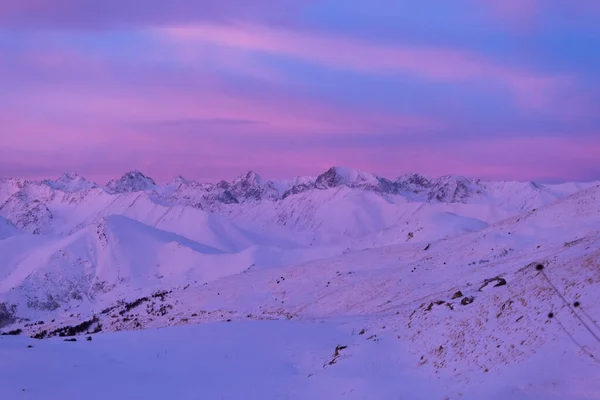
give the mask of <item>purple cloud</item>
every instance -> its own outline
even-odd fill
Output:
[[[600,38],[600,31],[586,27],[578,30],[576,15],[598,11],[595,1],[569,2],[565,0],[487,2],[460,0],[453,4],[460,13],[444,15],[447,29],[460,28],[456,36],[467,35],[462,42],[414,40],[403,23],[394,28],[404,34],[392,37],[361,35],[352,30],[312,29],[305,12],[320,12],[314,1],[249,1],[133,0],[100,2],[87,0],[30,1],[0,0],[0,120],[4,134],[0,156],[3,173],[38,177],[67,170],[80,172],[102,182],[129,169],[141,169],[163,181],[181,173],[199,179],[221,179],[255,168],[269,177],[319,173],[332,165],[349,165],[389,176],[415,171],[433,175],[452,173],[504,179],[592,179],[596,154],[600,153],[599,78],[593,54],[584,45],[575,53],[562,42],[566,25],[574,37],[566,44],[578,45],[584,37]],[[368,6],[374,16],[385,15],[393,3],[411,17],[414,2],[348,0],[343,7],[356,7],[356,16]],[[364,32],[375,22],[371,21],[360,27]],[[335,23],[336,13],[323,18]],[[480,38],[474,47],[472,37]]]
[[[241,19],[255,21],[276,23],[285,20],[308,4],[310,0],[231,0],[227,1],[215,0],[108,0],[104,1],[88,0],[59,0],[50,2],[43,0],[18,1],[14,0],[0,0],[0,26],[15,28],[34,29],[103,29],[144,27],[187,22],[229,22]]]

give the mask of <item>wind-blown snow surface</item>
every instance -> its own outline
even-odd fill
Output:
[[[600,186],[596,183],[539,184],[515,182],[486,182],[451,176],[434,179],[412,174],[392,181],[368,173],[334,167],[318,177],[270,182],[251,172],[229,183],[203,184],[179,178],[163,187],[136,171],[104,188],[71,173],[56,181],[0,180],[0,259],[0,327],[5,331],[23,329],[22,336],[0,336],[0,363],[0,398],[164,398],[190,398],[507,399],[600,399],[600,327],[600,291]],[[65,343],[60,336],[97,331],[90,342]],[[50,339],[38,341],[24,335]]]
[[[1,217],[0,218],[0,240],[5,239],[11,236],[18,235],[20,232],[11,222]]]
[[[592,399],[598,390],[598,366],[582,364],[581,357],[573,352],[558,353],[548,348],[503,374],[472,372],[470,382],[460,394],[452,395],[452,388],[457,386],[452,377],[437,378],[420,369],[404,343],[389,335],[374,341],[352,332],[345,322],[253,321],[249,322],[213,323],[165,329],[124,332],[96,335],[92,342],[66,343],[60,340],[39,341],[24,338],[0,337],[0,354],[6,362],[0,363],[0,397],[8,399],[76,399],[84,397],[91,400],[116,399],[295,399],[410,399],[420,400],[460,398],[465,399],[516,400],[581,398]],[[566,371],[583,367],[572,381],[563,380]],[[342,344],[346,346],[333,364],[335,348]],[[520,388],[514,386],[514,382],[524,382]],[[558,342],[559,347],[569,343]]]

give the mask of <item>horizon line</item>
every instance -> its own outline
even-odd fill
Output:
[[[132,173],[138,173],[152,180],[158,186],[166,185],[179,178],[189,181],[203,184],[217,184],[221,182],[230,182],[244,177],[251,173],[255,174],[265,181],[270,182],[278,182],[302,178],[309,178],[316,179],[321,175],[335,168],[369,174],[393,182],[398,180],[403,177],[414,175],[421,176],[430,180],[438,180],[447,177],[451,177],[462,178],[473,181],[494,182],[509,182],[538,183],[546,185],[551,185],[571,183],[587,183],[600,182],[600,179],[580,180],[554,179],[529,180],[513,179],[491,179],[478,176],[472,176],[454,173],[443,174],[438,176],[416,172],[411,172],[398,175],[394,178],[389,178],[366,170],[339,165],[335,165],[330,167],[326,170],[316,175],[296,175],[278,179],[272,178],[265,178],[262,174],[251,168],[245,172],[228,179],[224,178],[220,178],[211,180],[203,180],[191,178],[186,178],[180,173],[167,180],[159,181],[155,180],[152,176],[142,172],[140,168],[133,168],[113,177],[103,184],[94,179],[87,178],[85,173],[81,173],[73,171],[66,171],[53,177],[48,176],[43,178],[30,178],[16,175],[0,176],[0,179],[6,180],[13,179],[44,183],[46,181],[54,182],[62,177],[72,174],[82,178],[101,187],[107,186],[110,182],[119,180]]]

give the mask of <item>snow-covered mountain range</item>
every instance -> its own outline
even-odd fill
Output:
[[[341,358],[358,356],[365,343],[385,342],[386,351],[399,351],[425,376],[441,378],[451,394],[465,391],[474,379],[486,386],[488,373],[519,375],[527,363],[586,363],[585,355],[600,356],[600,346],[581,321],[582,315],[594,330],[600,313],[600,292],[594,289],[600,281],[600,182],[547,185],[530,182],[496,182],[453,176],[434,178],[413,174],[391,180],[353,169],[334,167],[317,176],[271,182],[250,171],[230,182],[202,183],[179,177],[163,186],[136,170],[103,186],[70,172],[56,180],[35,181],[10,178],[0,179],[0,329],[19,329],[38,338],[83,332],[128,330],[224,321],[327,321],[352,333],[352,348]],[[544,379],[536,388],[547,395],[559,393],[559,398],[574,398],[577,391],[565,386],[549,390]],[[564,299],[581,302],[579,315]],[[568,382],[582,382],[585,376],[571,375]],[[510,384],[516,387],[522,382],[513,377]],[[528,392],[522,388],[509,395]]]
[[[390,208],[408,208],[412,205],[435,204],[451,204],[458,208],[464,205],[473,205],[480,209],[487,208],[491,214],[485,217],[486,223],[551,203],[588,187],[595,186],[594,182],[544,185],[533,182],[493,182],[454,176],[445,176],[435,179],[416,174],[401,176],[393,181],[370,173],[339,167],[333,167],[317,177],[301,177],[279,181],[265,180],[252,170],[230,182],[222,181],[216,184],[202,183],[179,177],[164,185],[157,185],[154,180],[138,171],[129,172],[103,186],[70,172],[55,180],[33,181],[21,179],[0,179],[0,214],[26,233],[66,233],[65,228],[73,228],[73,209],[84,223],[87,209],[92,213],[117,203],[126,208],[139,201],[166,208],[189,207],[238,219],[255,219],[255,213],[264,214],[266,209],[271,210],[266,222],[290,225],[287,214],[304,205],[312,205],[311,210],[338,201],[351,203],[351,197],[357,201],[380,202],[374,208],[385,208],[384,203],[394,205]],[[306,224],[315,215],[304,215],[298,225]],[[369,207],[359,204],[366,211],[372,211]],[[106,210],[112,214],[125,211]]]

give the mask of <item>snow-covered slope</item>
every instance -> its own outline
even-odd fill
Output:
[[[164,356],[168,365],[183,365],[151,394],[177,386],[183,398],[193,391],[174,376],[185,367],[201,368],[185,351],[192,347],[220,372],[220,365],[241,382],[258,382],[257,398],[345,398],[556,399],[599,398],[600,386],[592,379],[600,352],[600,291],[600,186],[591,182],[550,185],[516,182],[487,182],[451,176],[435,179],[410,174],[393,181],[336,166],[318,177],[271,183],[252,172],[229,183],[205,184],[178,178],[163,187],[152,183],[126,185],[127,189],[91,187],[70,191],[42,182],[3,180],[1,215],[16,225],[0,242],[0,327],[40,338],[99,331],[148,330],[141,332],[99,334],[91,343],[68,344],[52,339],[25,351],[26,339],[1,337],[0,357],[18,357],[17,371],[34,363],[58,359],[67,344],[74,346],[66,359],[79,363],[87,345],[98,368],[108,375],[120,350],[132,359],[130,366],[140,371],[155,364],[156,353],[146,354],[153,344],[173,355]],[[193,392],[202,397],[240,396],[217,379]],[[14,381],[39,394],[42,387],[16,377]],[[14,396],[16,385],[0,386],[0,396]],[[261,366],[250,379],[240,365]],[[69,394],[70,386],[56,385],[54,396]],[[131,382],[116,379],[124,393],[134,389]],[[141,372],[133,381],[139,387],[148,382]],[[155,328],[192,324],[200,326],[161,330]],[[226,355],[237,361],[219,363],[216,358]],[[269,386],[274,373],[284,383]],[[97,392],[98,398],[115,394],[105,389]],[[139,341],[139,347],[125,349],[130,340]]]
[[[600,294],[595,288],[600,282],[600,187],[592,187],[556,203],[475,231],[432,242],[429,246],[409,243],[350,253],[342,256],[276,269],[253,269],[204,284],[187,284],[155,298],[150,296],[95,313],[104,331],[150,329],[145,332],[96,335],[91,343],[33,342],[18,338],[2,338],[0,349],[8,356],[19,361],[4,376],[14,375],[14,383],[1,388],[8,397],[24,387],[33,395],[41,396],[41,381],[24,379],[24,370],[45,360],[58,364],[60,372],[70,364],[87,365],[78,382],[89,380],[92,366],[114,378],[116,384],[94,392],[96,396],[121,395],[150,386],[148,397],[176,389],[182,395],[247,397],[240,391],[255,393],[257,397],[345,398],[395,398],[399,395],[414,399],[582,399],[597,398],[600,388],[594,377],[599,368],[593,358],[600,352],[598,321]],[[185,371],[204,371],[199,359],[209,361],[211,371],[230,380],[212,379],[198,389]],[[92,314],[84,314],[70,318],[22,327],[33,334],[80,322]],[[141,373],[129,379],[120,379],[119,366],[125,360],[126,370],[156,371],[162,379],[156,386]],[[56,396],[75,392],[73,385],[53,385]],[[152,330],[160,326],[198,324],[202,325],[166,330]],[[239,385],[228,385],[229,380],[239,381]],[[245,367],[252,364],[252,375]]]
[[[459,370],[456,375],[471,374],[468,385],[453,376],[431,375],[421,365],[423,361],[409,352],[409,348],[392,333],[384,333],[369,341],[369,332],[361,335],[346,321],[297,322],[286,321],[236,321],[228,323],[212,323],[163,329],[94,335],[91,342],[82,340],[72,343],[55,340],[38,341],[20,337],[0,337],[0,355],[11,363],[0,363],[0,373],[5,383],[0,386],[0,397],[10,399],[24,397],[34,399],[56,398],[77,400],[83,392],[89,400],[142,398],[151,400],[175,397],[181,399],[370,399],[402,399],[421,400],[444,399],[479,400],[548,400],[593,399],[600,389],[596,367],[571,351],[559,351],[570,346],[567,340],[560,340],[545,346],[525,361],[504,369],[503,373]],[[110,384],[98,384],[99,379]]]
[[[16,305],[23,316],[40,315],[44,312],[77,308],[113,302],[117,299],[128,299],[140,292],[146,293],[178,283],[205,283],[227,275],[242,272],[253,264],[253,252],[227,254],[217,249],[176,234],[154,228],[123,216],[113,215],[102,219],[68,236],[35,236],[23,235],[9,238],[0,242],[0,252],[3,256],[3,264],[0,270],[0,299]]]
[[[9,221],[1,217],[0,218],[0,240],[7,238],[11,236],[17,235],[20,233],[19,229],[15,226]]]
[[[140,281],[127,288],[135,291],[154,286],[173,287],[185,285],[184,276],[197,276],[193,266],[202,264],[196,256],[200,253],[206,262],[207,256],[199,247],[226,254],[218,259],[232,263],[231,271],[241,271],[253,265],[257,268],[271,268],[322,259],[359,250],[402,243],[425,247],[436,241],[500,226],[502,220],[521,215],[520,209],[534,212],[532,206],[543,207],[567,196],[572,192],[583,193],[591,184],[568,184],[549,186],[516,182],[484,182],[449,176],[434,180],[417,175],[402,176],[395,183],[364,172],[334,166],[316,179],[300,178],[277,184],[263,179],[252,172],[238,178],[231,183],[201,184],[180,177],[161,188],[137,170],[102,188],[74,174],[67,174],[55,181],[3,180],[3,191],[8,197],[0,207],[0,213],[5,219],[2,235],[7,239],[3,244],[4,266],[3,297],[37,311],[45,300],[30,300],[33,293],[44,298],[52,297],[53,308],[77,306],[81,292],[95,296],[91,288],[99,282],[108,287],[117,287],[121,281],[137,276],[129,270],[143,264],[143,276],[165,276],[164,264],[171,247],[159,244],[148,232],[159,232],[185,254],[178,262],[182,265],[180,275],[174,280]],[[179,198],[185,192],[190,202],[194,194],[211,201],[213,212],[189,205]],[[35,240],[28,236],[10,238],[20,231],[43,235]],[[217,201],[222,194],[227,192],[233,201]],[[61,283],[64,275],[75,274],[66,285]],[[51,267],[57,279],[45,279]],[[286,196],[293,186],[305,188]],[[70,286],[76,286],[76,295],[66,293]],[[555,231],[547,230],[535,233],[540,237]],[[38,283],[26,284],[25,277],[30,282],[37,277]],[[117,239],[106,242],[106,235]],[[110,277],[105,280],[99,270]],[[567,231],[555,233],[564,236]]]

